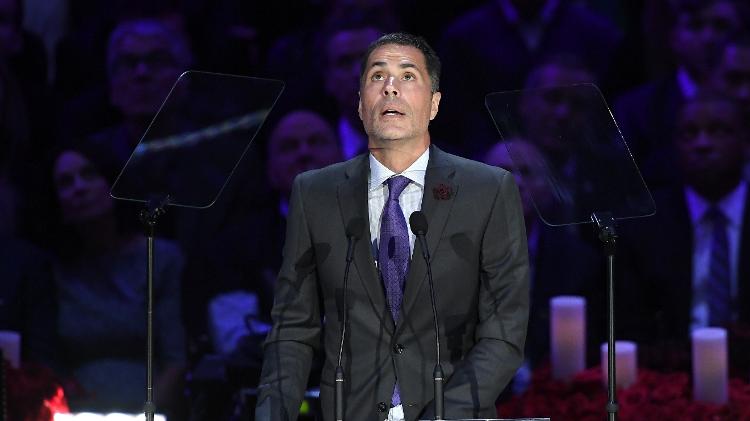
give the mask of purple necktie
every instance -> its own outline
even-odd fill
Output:
[[[712,236],[710,256],[708,288],[709,322],[710,326],[725,326],[731,319],[732,309],[730,283],[729,248],[726,228],[727,218],[720,208],[711,205],[705,215],[712,227]]]
[[[389,194],[382,213],[381,226],[379,239],[378,262],[386,293],[388,303],[394,322],[398,323],[403,294],[403,289],[410,259],[410,243],[406,220],[399,202],[399,196],[410,182],[408,178],[400,175],[387,179]],[[394,407],[400,404],[400,395],[398,384],[395,384],[391,402]]]

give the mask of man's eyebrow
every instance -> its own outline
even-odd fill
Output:
[[[414,64],[409,62],[399,63],[399,67],[403,69],[406,68],[411,68],[418,69],[418,67]],[[381,67],[385,67],[387,66],[387,62],[383,61],[376,61],[371,64],[370,68]]]
[[[384,61],[376,61],[371,64],[370,68],[379,67],[384,67],[388,64]]]

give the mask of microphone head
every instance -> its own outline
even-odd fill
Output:
[[[428,225],[427,220],[423,212],[419,211],[415,211],[410,215],[409,222],[411,230],[414,235],[426,235],[428,229]]]
[[[346,227],[346,234],[348,238],[352,238],[356,240],[361,239],[365,226],[364,219],[360,217],[351,219]]]

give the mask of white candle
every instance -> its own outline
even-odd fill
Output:
[[[4,359],[8,360],[12,368],[20,368],[20,356],[21,336],[18,332],[2,330],[4,331],[0,331],[0,349],[2,349]]]
[[[616,386],[619,388],[626,388],[636,382],[637,378],[637,347],[635,343],[630,341],[615,341],[615,354]],[[601,366],[604,384],[608,385],[608,343],[601,344]]]
[[[554,379],[569,380],[577,373],[585,369],[586,352],[585,347],[586,340],[585,315],[586,304],[584,297],[572,296],[558,296],[550,299],[550,337],[552,373]]]
[[[722,405],[728,402],[728,370],[727,347],[727,333],[725,329],[719,328],[701,328],[692,331],[692,358],[693,380],[693,399],[697,401],[706,402]]]

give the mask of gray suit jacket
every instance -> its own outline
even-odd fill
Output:
[[[522,362],[528,315],[528,263],[526,237],[518,191],[512,175],[504,170],[451,155],[431,145],[422,206],[430,227],[426,237],[431,256],[440,328],[442,365],[446,376],[445,409],[446,418],[495,418],[495,400]],[[347,244],[346,226],[359,217],[368,226],[368,156],[364,154],[346,162],[301,174],[294,182],[282,265],[277,282],[273,312],[273,328],[267,339],[255,419],[296,420],[310,370],[313,351],[323,343],[325,358],[320,387],[323,416],[327,421],[333,418],[333,387],[342,315],[342,286]],[[395,327],[386,302],[383,286],[371,252],[369,229],[356,244],[348,286],[348,326],[344,353],[346,420],[382,420],[386,418],[394,383],[398,379],[407,421],[431,415],[433,398],[432,375],[435,362],[435,340],[426,267],[417,242],[406,280],[399,326]]]

